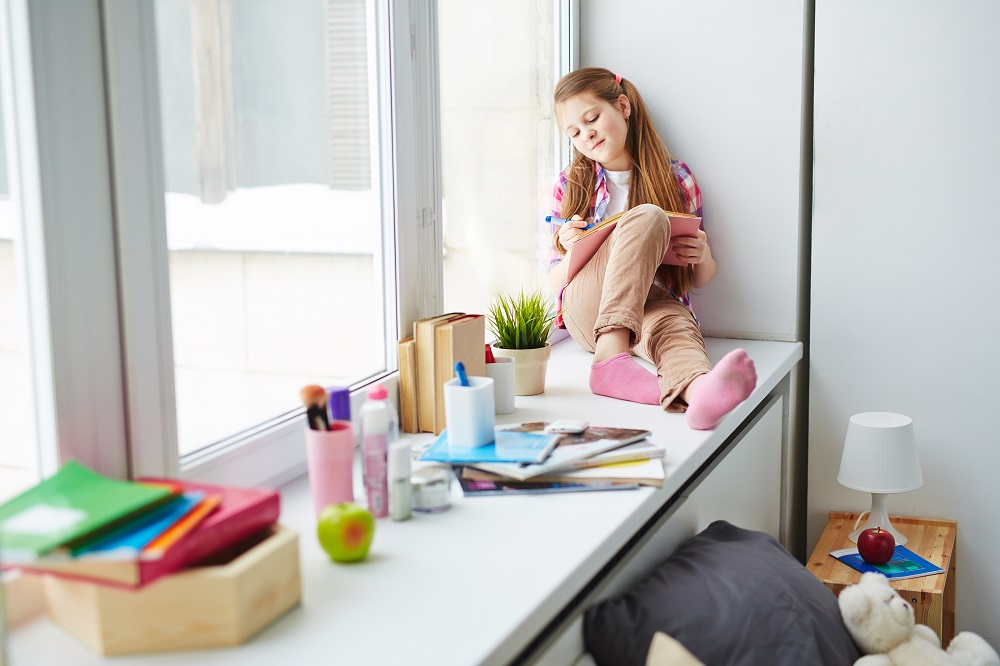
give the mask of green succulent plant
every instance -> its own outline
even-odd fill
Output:
[[[538,290],[528,293],[523,290],[516,295],[501,294],[488,306],[487,325],[490,331],[496,338],[495,346],[504,349],[532,349],[545,347],[553,321],[550,304],[545,296]]]

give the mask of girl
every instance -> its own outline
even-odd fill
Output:
[[[553,215],[569,220],[555,228],[548,284],[557,297],[558,325],[565,328],[578,343],[595,354],[590,376],[590,389],[597,394],[647,404],[660,404],[667,412],[686,412],[686,421],[690,428],[709,429],[750,394],[756,384],[756,370],[745,349],[733,350],[713,369],[687,295],[690,288],[707,285],[717,268],[703,227],[695,238],[670,238],[670,222],[664,210],[701,214],[701,195],[693,176],[685,163],[671,158],[650,119],[642,97],[630,82],[604,68],[588,68],[569,73],[557,85],[554,97],[557,122],[575,146],[573,162],[561,174],[554,192]],[[625,210],[613,232],[570,283],[566,284],[568,261],[576,237],[589,224]],[[660,265],[668,246],[689,262],[687,266]],[[656,365],[656,377],[632,358],[632,352]]]

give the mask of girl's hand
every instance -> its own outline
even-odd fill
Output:
[[[703,230],[699,230],[696,237],[678,237],[671,240],[671,247],[678,256],[680,258],[688,263],[697,265],[702,263],[711,258],[711,252],[708,243],[707,233]]]
[[[580,234],[582,229],[587,226],[587,222],[579,215],[575,215],[568,221],[560,226],[557,233],[561,244],[568,253],[572,245]]]

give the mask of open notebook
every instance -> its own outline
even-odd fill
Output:
[[[567,275],[567,282],[571,281],[582,268],[593,256],[601,245],[608,237],[616,225],[618,220],[624,213],[620,213],[609,217],[582,232],[573,245],[569,258],[569,263]],[[702,218],[698,216],[683,213],[667,212],[671,225],[671,238],[680,237],[695,237],[700,227]],[[669,247],[661,262],[662,264],[681,265],[686,265]]]

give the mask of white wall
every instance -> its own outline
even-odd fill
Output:
[[[719,266],[715,279],[692,298],[706,336],[792,340],[803,340],[801,304],[808,290],[801,268],[800,247],[809,210],[802,200],[803,184],[810,180],[808,132],[803,132],[803,113],[808,101],[806,43],[807,4],[801,0],[756,0],[751,3],[668,0],[589,0],[581,5],[581,66],[605,66],[635,83],[649,106],[655,123],[671,151],[690,165],[703,191],[705,222]],[[792,440],[788,457],[791,494],[788,550],[802,559],[806,558],[805,515],[806,442],[804,380],[797,369],[793,372],[790,428]]]
[[[997,414],[1000,325],[997,285],[1000,280],[1000,166],[1000,4],[990,0],[943,3],[931,0],[820,0],[816,3],[814,216],[813,221],[808,542],[814,546],[830,509],[865,510],[870,498],[838,486],[836,477],[849,416],[862,411],[894,411],[912,416],[918,438],[925,484],[920,490],[889,498],[889,512],[957,519],[957,630],[975,630],[1000,649],[1000,575],[995,556],[1000,551]]]
[[[581,66],[604,66],[634,82],[650,108],[656,124],[671,151],[691,167],[703,191],[705,222],[719,267],[715,280],[693,297],[705,334],[797,341],[798,266],[803,39],[803,2],[799,0],[763,0],[750,3],[670,0],[591,0],[581,4]]]

